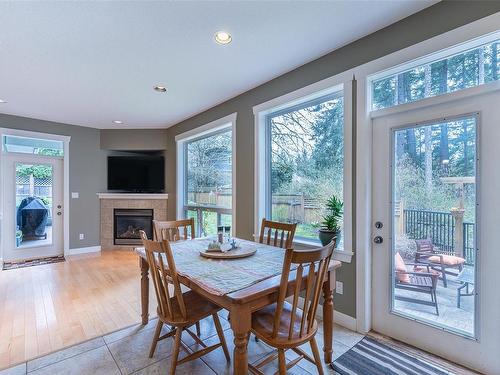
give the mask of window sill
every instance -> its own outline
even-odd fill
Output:
[[[333,255],[333,259],[346,263],[351,263],[354,252],[350,251],[335,249]],[[297,239],[293,241],[293,242],[297,249],[311,249],[320,247],[321,245],[319,241],[317,242],[309,240],[303,239]],[[260,235],[254,235],[255,240],[257,241]]]
[[[333,259],[336,260],[346,263],[351,263],[352,257],[355,254],[351,251],[347,251],[342,249],[335,249],[333,255]],[[307,249],[316,248],[322,245],[318,242],[305,240],[303,239],[297,239],[299,240],[294,240],[294,245],[298,245],[297,248],[300,249]]]

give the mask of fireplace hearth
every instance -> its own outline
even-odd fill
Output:
[[[142,243],[139,231],[142,230],[147,234],[148,238],[152,238],[153,230],[152,224],[153,216],[153,209],[134,209],[121,208],[117,209],[114,209],[114,245],[140,245]]]

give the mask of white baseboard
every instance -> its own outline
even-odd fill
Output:
[[[84,247],[80,248],[69,249],[69,254],[66,255],[73,255],[91,253],[100,252],[101,250],[101,246],[92,246],[88,247]]]
[[[356,319],[350,316],[340,312],[336,311],[334,311],[334,322],[337,324],[353,331],[357,331],[357,323]]]
[[[353,331],[357,331],[357,324],[356,319],[348,315],[335,310],[334,311],[334,322],[337,324]],[[322,319],[323,319],[323,310],[321,306],[319,306],[316,315]],[[304,300],[301,296],[298,299],[299,306],[303,306]]]

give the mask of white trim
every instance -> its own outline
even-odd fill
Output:
[[[70,235],[69,221],[70,213],[69,171],[69,145],[71,140],[70,136],[59,135],[55,134],[7,128],[0,128],[0,136],[8,135],[31,138],[37,138],[55,140],[63,142],[63,220],[63,251],[64,255],[67,255],[69,251]],[[0,204],[0,225],[2,225],[3,210],[2,206],[3,200]],[[2,160],[3,150],[0,150],[0,166]],[[0,248],[0,254],[3,254],[3,249]]]
[[[232,205],[231,209],[232,213],[232,232],[236,234],[236,207],[237,203],[236,196],[236,129],[237,111],[222,118],[200,126],[178,135],[175,137],[176,145],[176,218],[179,219],[185,218],[183,213],[185,200],[184,191],[184,179],[185,151],[184,153],[185,143],[191,140],[208,135],[211,133],[226,129],[230,129],[232,133]]]
[[[352,79],[352,74],[348,71],[338,75],[328,78],[253,107],[255,123],[254,134],[255,143],[254,178],[254,233],[260,233],[261,219],[266,216],[266,180],[265,176],[266,164],[266,127],[265,116],[270,113],[279,110],[336,92],[342,91],[344,100],[344,171],[343,188],[344,194],[343,199],[345,207],[350,207],[344,211],[344,248],[349,250],[335,250],[334,259],[350,263],[354,250],[352,246],[352,213],[350,209],[352,205]],[[295,239],[294,244],[307,247],[319,247],[319,243],[302,239]]]
[[[352,76],[351,72],[349,70],[339,74],[322,80],[281,96],[257,105],[253,106],[253,112],[255,116],[262,115],[289,107],[317,98],[339,91],[343,91],[343,83],[350,80]]]
[[[159,200],[168,199],[168,194],[160,194],[156,193],[152,194],[118,193],[96,193],[99,199],[124,199],[131,200],[135,199],[146,200]]]
[[[471,50],[495,41],[500,39],[500,31],[496,31],[455,44],[450,47],[444,48],[437,52],[433,52],[414,59],[408,62],[405,62],[381,71],[369,76],[368,79],[370,83],[376,80],[404,72],[423,65],[431,64]]]
[[[70,136],[59,135],[55,134],[38,132],[18,129],[4,128],[0,128],[0,133],[3,135],[15,136],[19,137],[32,138],[36,138],[54,140],[65,142],[70,142],[71,138]]]
[[[89,246],[91,247],[86,247],[70,249],[66,255],[74,255],[81,254],[92,253],[101,252],[101,246]]]
[[[353,331],[365,333],[362,331],[358,331],[357,327],[358,327],[357,319],[350,316],[346,314],[340,312],[336,310],[334,310],[334,322],[337,324]]]
[[[334,323],[353,331],[357,331],[357,324],[356,319],[348,315],[338,311],[334,309],[334,314],[333,319]],[[323,320],[323,309],[318,307],[316,314],[317,317]],[[303,297],[298,297],[298,305],[301,306],[305,303]],[[335,335],[335,329],[334,331],[334,337]]]
[[[221,118],[213,121],[180,134],[174,137],[176,142],[183,141],[187,141],[191,139],[201,137],[212,132],[223,129],[227,127],[233,126],[236,122],[237,112],[236,112]]]

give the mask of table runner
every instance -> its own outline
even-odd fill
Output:
[[[225,295],[243,289],[268,278],[281,274],[283,265],[285,249],[240,239],[236,239],[238,247],[246,248],[254,248],[258,251],[250,257],[235,259],[210,259],[200,256],[199,252],[206,249],[213,238],[199,238],[199,239],[170,242],[178,273],[217,295]],[[136,251],[140,254],[145,254],[144,248],[137,248]]]

